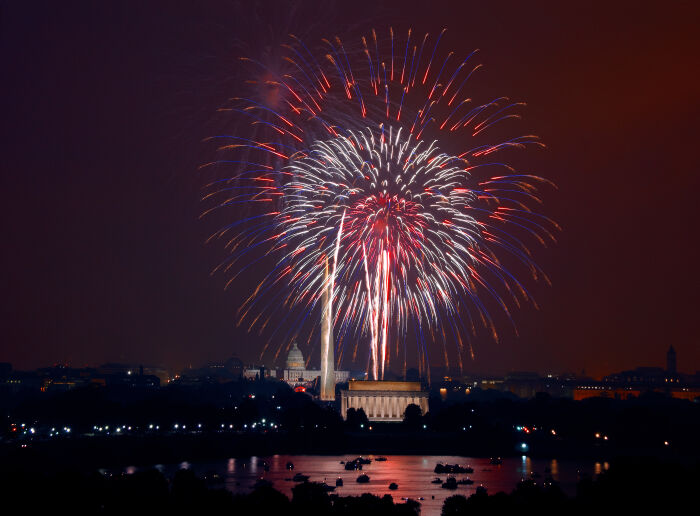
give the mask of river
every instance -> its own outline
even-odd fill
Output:
[[[421,502],[421,515],[426,516],[439,515],[445,498],[457,494],[468,496],[474,493],[478,486],[484,486],[490,494],[502,491],[510,492],[522,478],[530,478],[534,473],[536,481],[540,481],[549,473],[568,495],[575,494],[576,483],[582,475],[595,476],[608,467],[608,463],[535,459],[524,456],[519,458],[504,458],[501,465],[491,465],[489,459],[451,456],[386,455],[387,461],[372,460],[371,464],[363,466],[363,472],[346,471],[341,461],[353,460],[355,456],[274,455],[269,457],[232,458],[217,462],[195,463],[183,463],[175,465],[155,465],[158,470],[171,477],[178,468],[191,468],[199,477],[216,472],[223,480],[222,486],[233,492],[248,493],[258,479],[263,478],[273,483],[274,487],[291,498],[293,486],[297,484],[289,479],[295,474],[300,473],[310,476],[309,481],[335,484],[337,478],[343,478],[343,486],[336,488],[334,493],[344,496],[370,493],[381,496],[389,493],[397,503],[407,497]],[[435,466],[439,462],[473,467],[474,472],[470,474],[455,474],[456,479],[470,477],[475,483],[471,485],[461,485],[455,490],[444,489],[438,484],[430,483],[436,476],[445,481],[447,475],[434,473]],[[370,483],[362,484],[355,482],[361,472],[370,476]],[[398,489],[389,491],[389,485],[392,481],[398,484]],[[288,462],[295,464],[292,472],[286,468]],[[132,473],[136,468],[130,467],[125,470]],[[376,459],[372,454],[365,458]],[[265,471],[265,462],[270,470]]]

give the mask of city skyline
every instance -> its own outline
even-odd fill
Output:
[[[573,370],[522,369],[481,371],[473,369],[465,369],[461,371],[455,368],[447,368],[438,365],[431,368],[431,375],[439,382],[444,374],[457,377],[503,377],[513,373],[534,373],[543,377],[571,377],[583,379],[588,378],[598,381],[610,376],[631,371],[644,370],[658,370],[670,372],[690,377],[697,376],[700,371],[685,367],[681,356],[680,367],[676,364],[677,356],[675,349],[672,345],[663,352],[655,363],[630,364],[618,370],[611,370],[599,375],[591,375],[585,369]],[[287,367],[288,361],[287,354],[282,354],[274,362],[244,361],[237,356],[223,357],[219,359],[195,364],[189,364],[182,366],[160,363],[149,363],[141,361],[122,361],[108,360],[103,363],[79,363],[57,362],[49,364],[43,364],[35,368],[16,368],[12,363],[0,360],[0,364],[9,364],[16,371],[33,371],[58,367],[96,369],[102,368],[106,366],[117,366],[130,368],[137,372],[141,368],[154,368],[161,369],[174,375],[185,374],[189,371],[200,372],[212,367],[222,367],[231,360],[239,362],[242,367],[248,367],[257,368],[262,366],[268,369],[282,371]],[[321,371],[322,357],[311,357],[305,360],[306,368]],[[403,377],[403,371],[387,369],[388,378],[397,379]],[[359,367],[346,369],[342,363],[338,367],[358,373],[367,369]],[[674,357],[673,367],[669,365],[669,353],[672,348]],[[418,374],[418,368],[411,367],[406,370],[411,374]],[[427,379],[425,375],[421,377]]]

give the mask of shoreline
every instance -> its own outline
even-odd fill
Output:
[[[255,456],[264,457],[276,455],[346,455],[350,457],[373,455],[444,455],[480,458],[522,456],[511,443],[465,441],[460,435],[416,432],[400,434],[355,435],[255,434],[210,434],[139,436],[77,437],[52,441],[31,442],[25,449],[17,443],[1,443],[0,448],[0,471],[35,471],[45,469],[83,471],[95,470],[99,468],[151,467],[155,464],[174,464],[182,462],[203,462]],[[526,456],[537,459],[612,461],[618,457],[645,457],[685,462],[693,455],[674,454],[652,454],[647,450],[613,447],[600,448],[569,446],[533,446]]]

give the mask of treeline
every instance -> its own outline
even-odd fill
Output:
[[[539,457],[607,459],[622,455],[653,455],[670,458],[700,456],[700,403],[673,399],[651,393],[627,401],[597,398],[578,401],[541,396],[528,400],[511,399],[490,391],[473,392],[468,396],[453,393],[444,400],[439,394],[430,397],[430,412],[423,416],[414,405],[407,411],[404,423],[369,423],[363,410],[352,410],[342,418],[338,408],[315,403],[309,395],[293,392],[285,383],[274,381],[234,381],[193,386],[172,385],[152,390],[88,387],[53,395],[29,397],[0,408],[0,467],[14,458],[21,445],[34,450],[38,458],[40,453],[60,455],[53,430],[70,426],[71,432],[60,434],[60,449],[74,448],[81,458],[87,456],[81,448],[121,448],[116,456],[143,463],[136,454],[142,446],[157,449],[149,440],[152,436],[177,442],[178,460],[196,460],[242,453],[262,455],[269,453],[410,453],[476,456],[510,456],[527,451],[528,456]],[[128,433],[130,439],[114,444],[115,426],[122,426],[120,438]],[[66,444],[66,440],[87,436],[91,443]],[[204,434],[207,445],[189,443]],[[172,458],[168,455],[151,463],[162,463]],[[249,434],[266,434],[262,442]],[[19,461],[24,461],[28,450],[22,449]]]

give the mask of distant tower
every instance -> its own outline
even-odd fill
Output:
[[[333,338],[333,322],[331,285],[329,279],[328,260],[326,260],[324,279],[324,283],[325,287],[322,296],[321,346],[321,389],[320,398],[324,401],[335,401],[335,395],[334,349]]]
[[[671,345],[667,353],[666,364],[666,368],[668,373],[673,374],[677,374],[677,362],[676,353],[672,345]]]

